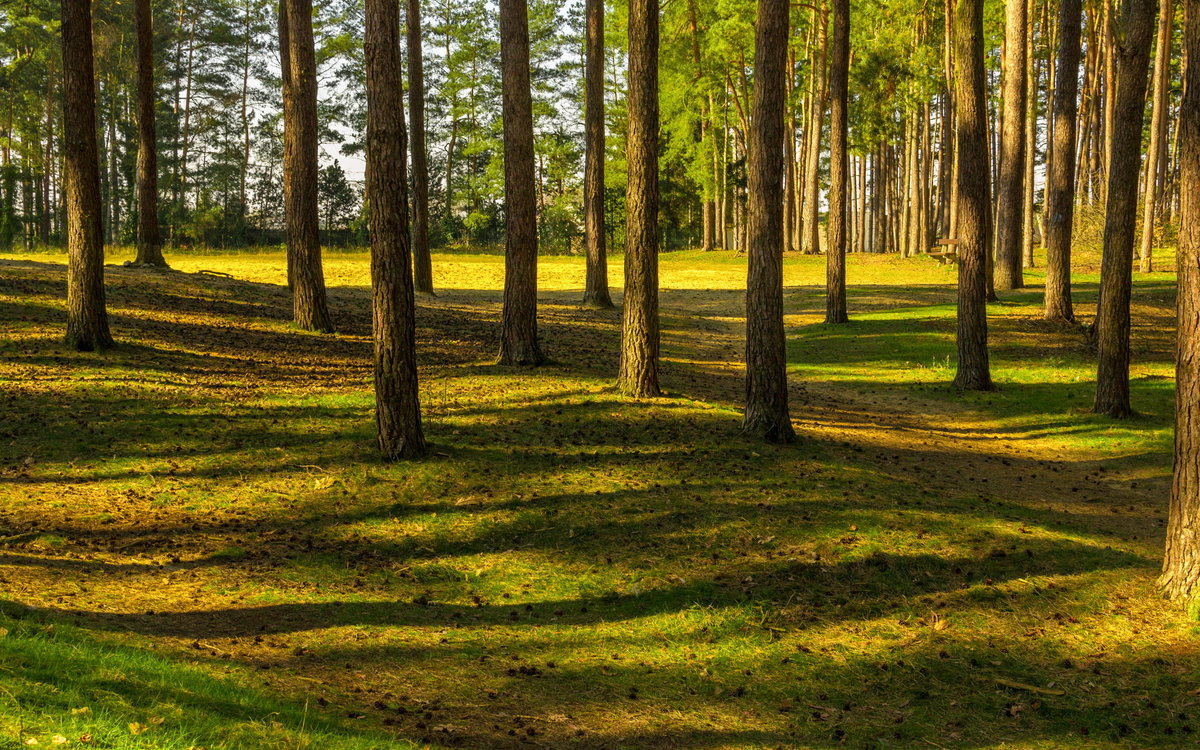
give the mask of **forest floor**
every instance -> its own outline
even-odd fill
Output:
[[[796,445],[764,445],[739,436],[745,259],[726,254],[672,253],[661,258],[664,399],[634,402],[613,392],[620,314],[579,308],[581,260],[549,257],[540,262],[541,333],[554,364],[534,371],[494,366],[503,264],[499,255],[435,255],[438,296],[417,302],[423,405],[433,455],[422,463],[381,464],[373,445],[368,261],[363,253],[326,253],[335,336],[294,329],[280,254],[177,254],[171,272],[109,267],[107,292],[117,349],[95,355],[65,350],[63,255],[7,255],[0,260],[0,749],[52,744],[117,748],[356,748],[1183,747],[1200,731],[1200,627],[1155,594],[1169,490],[1174,275],[1136,277],[1132,420],[1117,422],[1089,414],[1094,368],[1080,329],[1040,322],[1040,272],[1027,273],[1031,287],[989,307],[995,392],[954,392],[954,270],[926,258],[850,257],[850,325],[829,327],[823,321],[823,258],[789,257],[785,272]],[[1095,257],[1083,253],[1077,272],[1077,310],[1090,319],[1096,296]]]

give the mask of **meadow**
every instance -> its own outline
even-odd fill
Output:
[[[435,254],[436,296],[418,298],[418,341],[429,460],[381,464],[373,446],[368,258],[363,252],[327,252],[325,270],[337,335],[295,329],[281,253],[183,253],[167,256],[173,271],[120,267],[131,251],[109,253],[108,300],[116,350],[78,354],[59,343],[65,319],[65,255],[0,255],[0,749],[38,745],[166,749],[264,748],[551,747],[604,748],[1185,747],[1200,727],[1200,628],[1155,593],[1171,472],[1174,282],[1170,253],[1134,284],[1133,420],[1118,422],[1090,414],[1095,366],[1082,329],[1041,322],[1041,265],[1025,274],[1030,287],[988,307],[995,392],[954,391],[955,269],[925,257],[849,256],[849,325],[824,325],[824,257],[787,257],[785,292],[796,445],[770,446],[740,436],[745,260],[730,253],[675,252],[661,256],[664,399],[636,402],[614,392],[620,311],[581,309],[582,259],[550,256],[539,261],[540,328],[551,365],[533,370],[495,367],[504,258],[488,254]],[[1085,252],[1076,260],[1076,310],[1085,321],[1094,313],[1098,258]],[[614,293],[621,288],[621,257],[610,259]]]

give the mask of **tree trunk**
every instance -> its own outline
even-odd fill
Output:
[[[137,74],[138,116],[137,203],[138,211],[136,263],[158,266],[166,266],[162,253],[158,217],[157,172],[157,145],[156,138],[152,16],[150,0],[136,0],[135,10],[137,33]]]
[[[624,394],[636,397],[659,396],[658,235],[658,73],[659,21],[657,0],[630,0],[628,42],[628,108],[626,220],[625,276],[622,343],[618,387]]]
[[[64,153],[64,173],[66,194],[68,267],[67,274],[67,325],[65,338],[67,345],[79,351],[91,351],[113,346],[105,304],[103,231],[96,121],[91,5],[89,0],[62,0],[61,36],[63,57]]]
[[[957,0],[954,39],[956,82],[956,152],[958,156],[958,284],[957,339],[958,360],[955,386],[961,389],[988,390],[992,388],[988,356],[986,304],[987,286],[987,264],[991,214],[989,152],[986,118],[984,54],[983,49],[983,0]]]
[[[830,95],[830,182],[827,222],[827,259],[826,322],[832,324],[848,322],[846,296],[846,266],[847,186],[850,179],[848,153],[848,119],[849,27],[850,23],[849,0],[832,0],[832,35],[829,77]]]
[[[286,208],[288,249],[294,260],[293,287],[294,323],[305,329],[330,333],[334,331],[327,307],[320,248],[317,180],[318,172],[317,88],[311,0],[283,0],[286,10],[289,68],[286,72],[291,95],[285,95],[284,117],[289,121],[284,136],[292,141],[290,149],[285,148],[285,159],[290,158],[290,168],[284,172],[290,179]]]
[[[1106,191],[1111,168],[1113,121],[1115,110],[1115,80],[1116,76],[1115,59],[1115,49],[1112,16],[1114,0],[1105,0],[1104,17],[1104,66],[1105,88],[1104,111],[1104,172],[1105,178],[1104,187]],[[1106,194],[1104,198],[1107,203]]]
[[[537,260],[536,193],[529,51],[527,0],[500,0],[500,20],[503,93],[504,159],[505,164],[506,234],[505,282],[499,363],[503,365],[539,365],[545,360],[537,338]]]
[[[1022,263],[1022,243],[1026,144],[1025,135],[1028,60],[1026,54],[1027,0],[1007,0],[1003,73],[1003,112],[999,186],[996,218],[997,222],[996,285],[1001,290],[1019,289],[1023,286]]]
[[[194,14],[190,20],[190,30],[187,36],[187,60],[184,92],[183,97],[183,121],[180,139],[180,153],[178,163],[178,180],[176,190],[176,202],[175,217],[172,228],[172,244],[178,243],[177,234],[180,224],[186,212],[189,156],[191,141],[191,106],[194,78],[195,46],[195,37],[197,22]],[[181,15],[183,6],[181,2]]]
[[[295,137],[293,133],[294,126],[288,113],[295,109],[292,102],[293,90],[290,73],[291,68],[287,0],[278,0],[278,30],[281,76],[283,147],[282,172],[282,188],[285,219],[285,223],[289,222],[289,208],[291,204],[292,166],[295,160]],[[288,290],[295,289],[295,273],[296,269],[295,248],[290,241],[286,243],[285,254]]]
[[[1027,97],[1025,117],[1025,139],[1026,147],[1024,165],[1022,240],[1023,268],[1033,268],[1035,263],[1034,256],[1034,173],[1037,154],[1037,119],[1038,103],[1037,86],[1039,67],[1034,58],[1034,29],[1032,22],[1026,28],[1025,36],[1027,67]]]
[[[1071,292],[1071,247],[1074,207],[1077,96],[1080,43],[1081,0],[1061,0],[1059,13],[1058,46],[1054,89],[1053,148],[1048,167],[1046,206],[1046,268],[1044,318],[1051,321],[1074,322]]]
[[[367,0],[364,46],[368,105],[367,134],[367,192],[370,196],[371,272],[372,277],[377,441],[385,460],[419,457],[426,452],[420,414],[415,344],[415,317],[405,161],[406,144],[399,42],[399,0]]]
[[[251,72],[251,47],[254,37],[252,30],[253,15],[256,11],[252,0],[245,0],[243,33],[244,37],[242,51],[242,83],[240,95],[240,120],[242,136],[242,144],[241,161],[239,167],[239,198],[237,224],[239,235],[238,240],[243,246],[248,244],[247,226],[248,206],[248,195],[247,184],[249,175],[251,152],[251,140],[249,102],[249,84]]]
[[[1109,178],[1099,299],[1096,323],[1098,330],[1098,358],[1097,385],[1094,412],[1125,419],[1133,414],[1129,399],[1129,363],[1130,301],[1134,236],[1138,203],[1138,181],[1149,53],[1154,27],[1156,0],[1125,0],[1117,30],[1117,82],[1111,169]]]
[[[747,305],[746,320],[746,402],[742,432],[771,442],[784,443],[795,439],[789,413],[785,331],[783,320],[783,176],[785,92],[789,14],[788,0],[759,0],[757,9],[754,98],[748,164],[749,193]]]
[[[820,197],[819,170],[821,137],[825,110],[826,88],[826,55],[828,48],[827,11],[822,8],[819,13],[814,9],[814,21],[818,24],[817,43],[813,73],[814,78],[813,98],[810,104],[809,136],[805,161],[803,213],[801,220],[801,251],[806,254],[820,253],[819,211]]]
[[[425,131],[425,101],[420,0],[406,0],[406,23],[408,54],[409,100],[412,134],[411,146],[412,156],[413,208],[412,245],[415,291],[424,294],[434,294],[429,239],[429,222],[428,173]]]
[[[107,127],[108,133],[106,154],[108,165],[108,209],[107,213],[109,242],[114,245],[119,243],[121,214],[120,209],[120,196],[118,166],[118,152],[116,123],[118,118],[118,95],[111,75],[107,87],[109,95],[109,110]]]
[[[584,206],[586,254],[586,279],[583,304],[591,307],[604,308],[614,307],[609,293],[605,229],[604,194],[605,127],[604,116],[604,0],[587,0],[586,16],[585,111],[585,165]],[[711,224],[705,202],[704,242],[711,251]]]
[[[1140,251],[1140,271],[1146,273],[1153,270],[1152,251],[1160,203],[1159,187],[1163,173],[1167,125],[1167,114],[1168,84],[1170,76],[1170,52],[1174,14],[1173,0],[1162,0],[1156,46],[1151,133],[1149,148],[1146,160],[1143,221]]]
[[[42,165],[43,176],[42,183],[42,210],[40,226],[40,240],[45,246],[50,244],[52,233],[52,220],[54,212],[53,203],[51,199],[51,185],[55,171],[54,146],[53,85],[54,74],[52,66],[48,65],[45,104],[46,140]]]
[[[1181,220],[1177,267],[1178,271],[1174,471],[1162,575],[1158,587],[1168,598],[1194,609],[1200,590],[1200,0],[1185,0],[1184,44],[1186,60],[1183,76],[1183,97],[1179,114]]]

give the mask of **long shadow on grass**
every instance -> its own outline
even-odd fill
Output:
[[[732,565],[727,574],[644,591],[516,603],[479,601],[473,604],[442,603],[424,594],[410,601],[348,599],[329,601],[245,606],[236,608],[122,614],[50,608],[36,610],[76,618],[77,624],[126,632],[195,639],[252,637],[260,633],[285,633],[348,626],[413,626],[428,627],[487,626],[561,628],[637,619],[681,612],[697,607],[726,607],[765,604],[818,607],[823,612],[810,624],[879,617],[915,596],[950,594],[978,585],[1001,586],[1006,582],[1040,576],[1071,576],[1092,572],[1144,567],[1147,561],[1126,552],[1061,541],[1029,540],[1011,555],[999,547],[977,557],[946,557],[929,554],[900,555],[877,552],[865,558],[826,563],[789,560]],[[14,556],[3,556],[0,563],[13,563]]]

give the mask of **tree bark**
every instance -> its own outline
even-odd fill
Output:
[[[411,138],[413,197],[412,249],[415,291],[424,294],[434,294],[429,238],[429,219],[428,174],[425,123],[425,99],[420,0],[406,0],[406,32],[408,51],[409,100],[412,134]]]
[[[91,6],[89,0],[61,0],[61,28],[63,57],[64,153],[64,172],[66,199],[68,266],[67,275],[67,325],[65,338],[67,345],[79,351],[91,351],[113,346],[105,304],[103,226],[97,140]]]
[[[1116,32],[1117,83],[1113,138],[1097,318],[1098,364],[1094,411],[1115,418],[1127,418],[1133,414],[1129,399],[1130,329],[1130,301],[1134,239],[1138,201],[1138,180],[1149,56],[1157,0],[1125,0]]]
[[[847,185],[851,178],[848,165],[848,123],[849,23],[849,0],[832,0],[832,34],[829,77],[830,111],[830,182],[827,222],[827,259],[826,322],[833,324],[848,322],[846,296],[846,267]]]
[[[806,254],[820,253],[819,210],[820,191],[819,174],[820,148],[826,102],[826,55],[828,48],[828,36],[827,31],[828,17],[827,12],[823,7],[819,12],[814,9],[814,20],[819,26],[813,73],[814,78],[813,99],[810,105],[809,135],[805,163],[803,213],[801,220],[801,251]]]
[[[1044,310],[1045,320],[1073,323],[1074,315],[1071,294],[1071,243],[1073,230],[1078,72],[1079,67],[1081,8],[1080,0],[1060,0],[1058,42],[1054,95],[1053,142],[1048,171],[1046,205],[1046,249],[1047,253]]]
[[[991,217],[989,151],[986,118],[984,53],[983,48],[983,0],[957,0],[954,40],[954,63],[956,74],[956,152],[958,156],[957,184],[958,252],[959,257],[958,276],[957,338],[958,361],[955,387],[968,390],[990,390],[992,385],[990,377],[986,311],[988,250]]]
[[[1162,575],[1158,583],[1160,590],[1169,598],[1191,608],[1195,607],[1200,591],[1200,0],[1184,0],[1185,13],[1184,44],[1186,61],[1183,76],[1183,95],[1179,115],[1181,222],[1177,264],[1178,269],[1174,470]]]
[[[1028,62],[1026,52],[1027,0],[1006,0],[1006,25],[1003,70],[1003,114],[1000,156],[999,192],[996,219],[998,223],[995,284],[1000,290],[1013,290],[1023,287],[1022,262],[1022,244],[1026,142],[1025,131]]]
[[[426,453],[420,414],[415,346],[415,308],[411,258],[405,154],[406,150],[399,40],[399,0],[367,0],[364,44],[368,111],[367,128],[367,191],[370,196],[371,272],[372,277],[377,441],[385,461],[418,457]]]
[[[628,42],[628,108],[626,220],[625,276],[622,343],[618,387],[624,394],[636,397],[660,396],[659,379],[658,251],[658,132],[659,128],[658,83],[659,18],[657,0],[630,0]]]
[[[1147,273],[1153,270],[1152,251],[1160,203],[1159,187],[1163,174],[1167,127],[1168,86],[1170,75],[1170,54],[1174,9],[1173,0],[1162,0],[1158,27],[1153,80],[1154,82],[1151,133],[1149,148],[1146,159],[1143,221],[1140,250],[1140,272]]]
[[[280,59],[283,144],[282,173],[282,188],[286,237],[286,224],[289,220],[289,208],[291,204],[292,166],[294,161],[295,139],[292,131],[294,126],[288,114],[295,107],[292,103],[293,90],[290,72],[291,68],[287,0],[278,0],[278,23],[277,27]],[[295,286],[295,248],[290,241],[286,243],[285,258],[288,289],[292,290]],[[178,91],[175,98],[178,102]]]
[[[742,432],[771,442],[786,443],[795,439],[789,413],[785,331],[783,319],[783,180],[785,90],[789,18],[788,0],[759,0],[757,8],[754,97],[749,149],[748,263],[746,329],[746,402]]]
[[[1032,21],[1027,27],[1025,37],[1026,51],[1027,97],[1025,117],[1025,138],[1026,148],[1024,164],[1022,242],[1023,268],[1033,268],[1035,263],[1034,254],[1034,171],[1037,154],[1037,122],[1038,102],[1037,87],[1039,64],[1035,63],[1033,42],[1034,36],[1034,29]]]
[[[138,211],[136,263],[158,266],[167,266],[162,253],[158,216],[157,173],[157,156],[152,17],[150,0],[136,0],[135,8],[137,47],[137,88],[138,102],[137,117],[138,139],[137,178],[137,201]]]
[[[604,172],[605,148],[604,91],[604,0],[587,0],[586,9],[585,114],[585,163],[584,206],[586,254],[586,277],[583,305],[599,308],[613,308],[608,281],[604,207]],[[711,249],[711,224],[708,220],[708,203],[704,202],[705,220],[704,225],[706,249]]]
[[[537,338],[537,261],[536,194],[529,51],[527,0],[500,0],[501,58],[502,62],[506,221],[505,283],[499,363],[503,365],[539,365],[545,360]]]
[[[294,262],[292,285],[294,323],[305,329],[329,333],[334,331],[328,311],[320,248],[317,178],[318,174],[317,87],[311,0],[283,0],[286,12],[288,62],[284,117],[288,122],[284,137],[291,140],[291,149],[285,147],[285,158],[290,162],[284,174],[291,182],[287,192],[286,219],[289,250]]]

